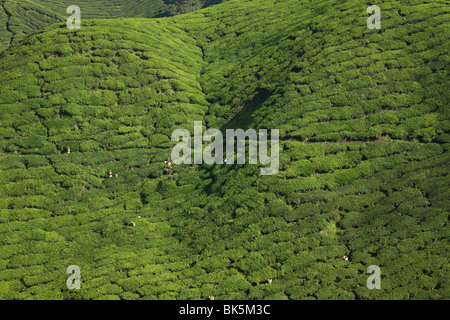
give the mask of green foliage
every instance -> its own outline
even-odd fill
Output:
[[[83,21],[81,30],[68,30],[64,22],[67,17],[61,1],[6,1],[0,6],[0,43],[7,48],[0,57],[0,299],[205,299],[209,296],[223,299],[440,299],[448,296],[448,149],[448,12],[443,1],[401,3],[393,0],[384,1],[382,32],[366,29],[366,16],[356,1],[334,4],[327,1],[264,0],[232,1],[168,19],[143,19],[188,11],[199,8],[199,1],[127,1],[81,1]],[[274,176],[260,176],[258,165],[169,165],[163,162],[172,155],[171,133],[180,127],[193,131],[193,121],[203,121],[209,128],[280,129],[280,171]],[[68,265],[80,265],[82,272],[82,290],[75,292],[65,288]],[[366,289],[368,265],[381,266],[383,291]]]

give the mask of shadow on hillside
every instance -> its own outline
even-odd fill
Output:
[[[253,113],[259,109],[262,105],[272,94],[266,90],[259,90],[258,92],[252,100],[243,104],[239,110],[225,125],[220,128],[224,138],[223,143],[224,158],[226,158],[226,129],[239,129],[247,130],[251,122]],[[225,182],[219,183],[218,178],[218,174],[223,175],[227,175],[245,165],[246,164],[215,164],[204,166],[202,168],[203,174],[205,179],[211,179],[210,183],[204,187],[204,192],[209,195],[216,192],[221,189]]]
[[[219,129],[223,132],[227,129],[235,129],[239,128],[244,129],[248,129],[248,126],[251,121],[253,113],[261,107],[262,105],[271,95],[270,91],[260,89],[252,100],[241,105],[239,109],[225,125]]]

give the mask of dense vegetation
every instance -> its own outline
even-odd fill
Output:
[[[360,1],[232,0],[219,5],[170,18],[83,20],[81,30],[68,30],[64,22],[46,27],[5,50],[0,58],[0,299],[206,299],[209,295],[219,299],[449,299],[448,208],[449,204],[449,45],[450,9],[445,1],[383,1],[382,6],[382,30],[368,30],[366,8]],[[280,172],[274,176],[260,176],[258,165],[179,165],[165,172],[163,162],[172,152],[171,132],[178,127],[192,130],[194,120],[202,121],[209,128],[264,128],[280,130]],[[68,290],[66,284],[68,265],[80,265],[82,290]],[[367,266],[379,265],[382,275],[381,290],[367,290]],[[122,16],[111,11],[108,19]],[[109,178],[108,170],[119,176]],[[270,286],[262,283],[272,277]],[[137,227],[128,226],[131,219]]]
[[[13,43],[18,42],[26,36],[30,34],[54,23],[66,21],[70,15],[66,11],[69,6],[76,5],[80,7],[82,19],[111,19],[127,17],[142,17],[147,18],[169,16],[190,12],[214,4],[222,2],[222,0],[103,0],[99,1],[85,0],[78,0],[75,2],[67,0],[2,0],[0,3],[0,52],[7,48]]]

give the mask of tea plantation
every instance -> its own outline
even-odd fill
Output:
[[[147,18],[169,16],[188,12],[222,2],[222,0],[106,0],[97,1],[87,0],[2,0],[0,3],[0,52],[6,49],[13,43],[17,42],[30,34],[54,23],[66,21],[71,14],[67,14],[67,8],[72,5],[76,5],[80,8],[82,19],[110,19],[128,17],[142,17]]]
[[[329,0],[233,0],[175,17],[156,18],[164,1],[138,2],[152,9],[129,11],[121,1],[102,1],[112,6],[99,10],[93,5],[82,19],[81,30],[70,30],[66,27],[63,1],[5,1],[1,5],[30,13],[20,15],[23,26],[14,31],[12,20],[0,32],[1,41],[9,47],[0,54],[0,299],[206,299],[212,295],[216,299],[450,299],[449,209],[450,86],[449,67],[450,8],[445,0],[386,0],[381,3],[381,30],[366,28],[368,2]],[[248,164],[163,166],[175,143],[170,140],[173,130],[183,127],[193,133],[193,121],[202,121],[205,128],[280,129],[280,171],[275,175],[261,176],[259,165]],[[381,269],[381,289],[367,289],[367,268],[373,264]],[[68,289],[66,283],[70,264],[81,268],[81,289]],[[9,33],[27,36],[14,41]]]

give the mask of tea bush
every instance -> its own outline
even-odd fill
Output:
[[[65,28],[66,14],[60,0],[18,1],[6,0],[0,10],[9,16],[0,32],[0,83],[0,292],[0,299],[206,299],[209,295],[221,299],[441,299],[448,296],[446,236],[448,232],[448,45],[448,11],[443,1],[414,2],[384,1],[382,8],[382,31],[367,30],[365,13],[356,1],[231,1],[167,19],[142,19],[167,14],[164,1],[121,3],[83,1],[82,28],[76,31]],[[193,131],[194,119],[211,128],[280,129],[280,167],[277,175],[261,176],[258,165],[168,165],[163,162],[172,154],[171,132],[181,127]],[[66,287],[68,265],[81,267],[82,289],[74,293]],[[368,290],[366,269],[377,264],[382,272],[382,290]]]

